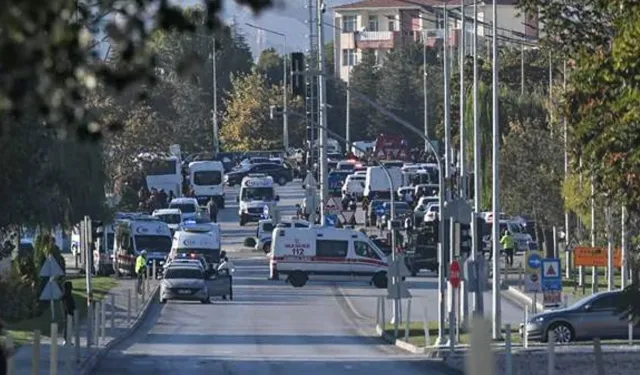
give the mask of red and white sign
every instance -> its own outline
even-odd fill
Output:
[[[451,263],[450,268],[450,275],[449,280],[453,288],[458,289],[461,281],[460,274],[460,266],[459,261],[455,260]]]
[[[380,135],[376,140],[375,147],[374,147],[376,156],[381,159],[394,160],[407,160],[410,154],[410,151],[408,143],[403,137],[390,135]]]

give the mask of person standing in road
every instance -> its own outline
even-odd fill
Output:
[[[217,205],[213,197],[211,197],[207,204],[207,211],[209,215],[210,220],[214,223],[217,223],[218,209]]]
[[[513,237],[509,233],[507,229],[505,229],[502,237],[500,241],[501,245],[505,252],[506,256],[506,261],[509,266],[513,268],[514,259],[515,245],[515,241]]]
[[[226,257],[226,252],[222,251],[221,254],[221,259],[222,261],[219,266],[217,270],[219,274],[224,274],[228,276],[229,280],[229,299],[233,301],[233,296],[232,275],[235,270],[231,261],[230,262],[227,256]],[[221,299],[226,300],[226,295],[223,295]]]
[[[73,323],[73,317],[76,309],[75,302],[72,292],[73,291],[73,287],[71,282],[68,281],[63,284],[64,286],[64,290],[62,298],[62,302],[64,309],[65,316],[64,323],[64,336],[63,345],[66,345],[66,343],[71,341],[71,338],[69,337],[68,326],[69,318]]]
[[[146,275],[147,260],[146,257],[146,250],[142,250],[136,259],[135,268],[135,272],[137,276],[137,290],[138,294],[143,294],[143,281]]]

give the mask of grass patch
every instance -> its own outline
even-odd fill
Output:
[[[419,347],[425,347],[425,336],[424,327],[422,322],[411,322],[409,325],[409,343]],[[428,324],[429,337],[430,341],[429,345],[434,345],[435,342],[438,336],[438,321],[429,321]],[[519,343],[521,339],[518,331],[518,327],[511,327],[511,337],[513,343]],[[460,334],[460,344],[469,344],[469,332],[461,331]],[[406,328],[406,323],[403,324],[398,327],[398,338],[404,340]],[[385,327],[385,332],[391,335],[394,334],[394,324],[387,324]],[[444,331],[447,338],[449,334],[448,325]],[[503,327],[503,336],[507,334]]]
[[[33,318],[12,322],[7,322],[7,331],[14,341],[16,347],[31,343],[33,339],[33,334],[34,330],[40,330],[42,336],[50,337],[51,311],[48,307],[41,315]],[[85,278],[67,278],[73,285],[73,295],[77,311],[81,322],[87,317],[86,289]],[[92,277],[92,284],[94,300],[101,300],[108,294],[109,290],[116,286],[118,282],[116,279],[109,277]],[[56,322],[58,323],[59,331],[62,332],[63,318],[62,320],[63,310],[60,302],[56,301],[55,308]]]
[[[584,280],[584,287],[578,285],[577,277],[574,279],[567,279],[563,280],[563,294],[571,295],[575,296],[573,302],[584,297],[592,294],[592,288],[591,275],[585,275]],[[603,291],[607,290],[608,286],[606,275],[598,276],[598,291]],[[620,288],[622,284],[621,281],[621,275],[615,273],[614,278],[614,288]]]

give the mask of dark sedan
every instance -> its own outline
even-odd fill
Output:
[[[277,184],[284,185],[293,180],[293,175],[292,170],[288,168],[284,165],[272,163],[262,163],[256,164],[246,165],[237,170],[230,172],[226,175],[228,185],[231,186],[237,185],[241,183],[242,179],[250,174],[265,174],[271,176]]]

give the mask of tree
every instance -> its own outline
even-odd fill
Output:
[[[221,129],[221,140],[226,150],[233,151],[260,150],[274,150],[282,148],[282,119],[270,119],[270,105],[280,106],[282,96],[282,87],[276,86],[268,87],[265,76],[255,72],[248,74],[242,75],[233,78],[233,89],[226,103],[227,111],[224,116],[223,125]],[[289,123],[291,144],[295,144],[302,139],[305,127],[297,118],[291,117]],[[301,104],[299,99],[294,99],[290,105],[290,111],[299,113]]]
[[[376,100],[378,93],[378,87],[380,75],[375,53],[371,50],[365,50],[362,55],[362,59],[360,63],[352,68],[349,80],[352,88]],[[355,140],[374,139],[377,135],[373,128],[374,114],[369,105],[352,95],[350,99],[351,101],[350,116],[351,138]]]
[[[255,67],[256,71],[265,76],[268,85],[278,84],[282,84],[283,80],[283,59],[274,48],[269,48],[262,51],[262,52]]]

